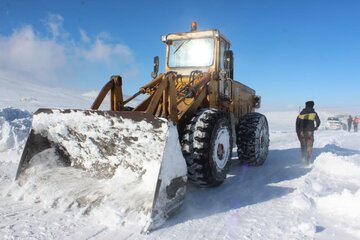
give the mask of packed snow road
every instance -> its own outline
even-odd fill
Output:
[[[296,117],[296,113],[287,113],[287,122],[278,127],[276,123],[284,121],[284,117],[279,114],[268,113],[271,142],[268,159],[262,167],[249,167],[240,165],[235,157],[232,161],[230,173],[224,184],[216,188],[198,188],[189,183],[184,204],[178,213],[167,221],[163,227],[147,235],[140,234],[137,228],[126,222],[119,223],[113,205],[102,206],[107,211],[99,211],[85,216],[81,210],[71,209],[71,211],[48,203],[54,203],[54,197],[49,195],[38,198],[25,198],[15,190],[16,186],[13,181],[19,158],[17,148],[0,153],[0,236],[4,239],[360,239],[360,204],[360,134],[341,131],[318,131],[315,135],[314,164],[310,167],[302,165],[299,160],[300,153],[299,144],[293,129],[293,121]],[[32,190],[37,194],[42,186]],[[16,139],[20,143],[22,139]]]

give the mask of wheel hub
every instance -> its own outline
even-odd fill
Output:
[[[217,151],[217,155],[220,160],[223,160],[224,152],[224,148],[223,144],[218,144]]]
[[[228,129],[226,128],[221,128],[217,133],[215,139],[213,150],[213,158],[216,165],[218,169],[223,169],[226,165],[228,161],[228,158],[231,153],[230,141],[230,133]]]

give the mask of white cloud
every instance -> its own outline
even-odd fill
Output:
[[[50,81],[57,77],[53,76],[65,68],[67,64],[67,58],[65,48],[61,45],[50,39],[46,39],[38,37],[31,26],[26,26],[15,31],[8,37],[0,37],[0,69],[5,72],[11,71],[20,73],[36,80]]]
[[[59,38],[60,38],[64,39],[68,37],[68,33],[64,30],[63,25],[64,20],[62,16],[58,14],[48,14],[48,18],[45,21],[45,25],[50,33],[51,33],[54,39]]]
[[[125,71],[124,71],[122,75],[124,79],[131,79],[139,75],[140,73],[139,69],[136,67],[132,67],[130,68]],[[149,76],[150,78],[150,73]]]
[[[130,61],[134,61],[132,52],[128,46],[120,44],[115,44],[113,48],[114,52],[113,54],[117,56],[121,56]]]
[[[89,60],[92,61],[106,61],[108,60],[108,56],[111,54],[111,50],[110,47],[103,43],[101,40],[97,39],[95,43],[93,45],[89,50],[83,49],[81,49],[84,57]]]
[[[100,39],[104,41],[112,39],[111,38],[110,34],[107,32],[102,31],[104,32],[100,32],[97,37],[99,39]]]
[[[88,36],[85,30],[83,29],[81,29],[79,30],[82,41],[86,43],[89,43],[91,40]]]
[[[98,90],[92,90],[88,92],[86,92],[82,94],[81,95],[88,98],[94,99],[98,96],[99,92]]]
[[[4,36],[0,36],[0,77],[8,78],[15,76],[21,78],[45,83],[48,82],[81,81],[75,73],[95,68],[94,65],[107,67],[110,72],[115,68],[123,72],[130,72],[133,74],[138,72],[131,49],[126,45],[118,43],[109,43],[110,35],[104,32],[98,34],[97,38],[93,40],[89,37],[84,29],[80,29],[81,40],[77,42],[67,33],[63,27],[63,17],[56,14],[50,14],[48,20],[45,24],[50,34],[41,34],[30,25],[25,26],[14,30],[10,35]],[[83,69],[75,69],[80,65]]]
[[[88,60],[94,62],[98,62],[100,61],[109,63],[113,59],[121,59],[126,61],[127,62],[133,62],[133,55],[131,51],[126,45],[120,44],[107,44],[103,42],[100,38],[97,38],[92,46],[88,49],[81,49],[81,52],[84,57]]]

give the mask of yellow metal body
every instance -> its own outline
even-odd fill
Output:
[[[202,108],[215,108],[231,114],[233,120],[232,124],[236,126],[241,116],[254,111],[255,107],[259,106],[260,97],[256,96],[254,90],[230,78],[228,69],[224,69],[222,62],[224,51],[230,49],[230,42],[217,30],[208,30],[204,31],[194,31],[182,33],[176,33],[163,36],[163,40],[166,45],[166,57],[165,72],[156,77],[142,87],[135,95],[124,101],[121,88],[121,77],[117,76],[112,77],[102,90],[92,106],[93,110],[98,109],[107,92],[111,92],[111,111],[122,111],[127,103],[140,94],[145,94],[148,96],[141,103],[129,111],[138,112],[146,112],[158,117],[163,117],[172,121],[178,125],[180,129],[184,124],[185,120],[191,118],[196,111]],[[213,40],[214,44],[212,65],[206,66],[183,67],[179,68],[169,66],[170,50],[171,44],[177,40],[202,39],[209,38]]]
[[[38,121],[41,124],[35,124],[39,129],[32,129],[23,152],[15,179],[21,178],[26,169],[31,167],[31,159],[44,150],[53,148],[56,153],[63,161],[66,166],[75,166],[91,172],[99,172],[98,176],[106,178],[113,176],[118,168],[136,180],[133,184],[142,184],[141,178],[146,172],[146,166],[152,166],[154,174],[143,179],[154,179],[153,188],[141,204],[132,210],[126,207],[131,214],[135,211],[143,211],[149,219],[143,231],[147,231],[159,227],[169,215],[179,208],[184,198],[187,178],[187,166],[180,152],[180,143],[167,145],[170,137],[184,134],[183,129],[196,112],[205,108],[211,108],[223,111],[228,116],[230,122],[233,142],[236,138],[235,129],[241,117],[250,112],[260,105],[260,97],[256,96],[254,90],[232,79],[233,74],[232,53],[230,49],[230,43],[218,30],[196,31],[196,24],[190,32],[170,34],[163,37],[166,47],[166,55],[165,72],[157,75],[158,61],[154,61],[153,79],[139,89],[139,91],[124,101],[122,90],[122,78],[118,76],[112,76],[109,82],[102,89],[91,107],[95,111],[64,109],[66,110],[48,109],[39,109],[34,115],[34,122]],[[154,135],[159,134],[163,131],[163,139],[155,140],[160,148],[160,153],[150,159],[140,160],[136,154],[141,147],[135,143],[136,151],[126,151],[138,137],[119,133],[123,130],[131,133],[133,129],[129,130],[125,123],[128,119],[135,125],[145,120],[153,127]],[[78,142],[85,155],[74,153],[73,147],[67,148],[65,141]],[[97,111],[108,93],[110,96],[110,111]],[[146,95],[143,101],[134,108],[129,108],[127,104],[141,94]],[[63,122],[59,116],[65,119],[74,119],[79,116],[85,121],[80,129],[71,121]],[[195,44],[190,52],[190,42],[200,43],[204,39],[212,44],[207,45],[207,52],[201,52],[203,46]],[[68,133],[65,137],[60,133],[48,130],[60,124]],[[194,64],[192,57],[196,58],[200,57],[206,64]],[[221,156],[224,149],[223,144],[218,144],[217,154]],[[92,134],[88,135],[84,128],[101,136],[94,139]],[[165,118],[176,124],[178,132],[171,124],[160,118]],[[92,149],[95,145],[99,151],[92,157]],[[106,126],[96,126],[104,120],[108,120]],[[44,114],[49,114],[45,120],[46,124],[41,123],[44,118]],[[178,169],[169,169],[174,162]],[[190,59],[186,64],[182,65],[184,58]],[[89,161],[91,168],[86,166],[85,161]],[[179,56],[179,48],[185,54]],[[115,165],[112,161],[115,157],[118,161]],[[135,129],[145,133],[140,127]],[[173,152],[175,157],[169,157]],[[140,154],[143,158],[147,154]],[[88,147],[87,142],[92,142]]]

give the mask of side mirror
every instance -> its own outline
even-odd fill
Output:
[[[261,104],[261,96],[256,96],[258,95],[254,96],[254,108],[260,108]]]
[[[224,64],[223,62],[225,70],[229,73],[229,78],[233,79],[233,60],[234,62],[233,56],[233,52],[230,50],[226,50],[224,53]]]
[[[151,74],[151,76],[152,78],[156,78],[158,74],[159,68],[159,57],[157,56],[155,56],[153,62],[154,62],[153,71]]]

